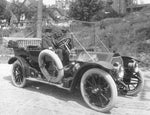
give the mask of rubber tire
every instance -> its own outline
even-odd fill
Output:
[[[38,60],[39,66],[41,71],[45,77],[49,77],[50,79],[49,80],[47,79],[49,81],[56,83],[56,82],[60,82],[62,79],[64,75],[63,65],[60,59],[56,53],[48,49],[44,49],[46,50],[41,51],[39,55]],[[43,61],[42,63],[42,58],[45,56],[50,56],[56,64],[56,65],[58,69],[58,74],[55,78],[55,76],[50,76],[50,75],[46,69],[45,67],[42,67]]]
[[[18,60],[14,62],[12,66],[11,71],[12,72],[11,75],[12,82],[14,86],[21,88],[25,87],[27,81],[24,75],[23,76],[23,81],[20,85],[16,83],[14,73],[13,75],[15,67],[15,66],[19,65],[21,67],[22,73],[23,75],[23,69],[22,71],[23,68],[21,62],[19,62]]]
[[[139,83],[136,89],[132,91],[128,91],[127,94],[129,96],[135,96],[136,95],[143,89],[144,85],[144,79],[141,71],[139,69],[139,74],[141,79],[141,83]]]
[[[114,106],[117,99],[117,96],[118,94],[116,85],[114,81],[110,75],[104,71],[96,68],[92,68],[94,69],[90,69],[84,73],[81,79],[80,86],[81,93],[84,100],[90,108],[91,108],[97,111],[102,112],[109,112]],[[99,108],[91,105],[85,95],[84,86],[84,82],[86,78],[87,78],[89,74],[90,74],[93,73],[97,73],[103,76],[105,80],[109,83],[111,89],[112,95],[111,99],[108,105],[104,108]]]

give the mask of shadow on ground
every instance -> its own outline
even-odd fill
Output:
[[[150,101],[150,74],[148,73],[144,75],[144,85],[142,90],[140,94],[140,100],[145,101]]]
[[[34,81],[27,81],[27,86],[26,84],[25,90],[29,90],[35,92],[42,93],[42,94],[54,97],[60,100],[67,101],[65,102],[69,101],[73,101],[84,107],[89,108],[84,101],[81,95],[79,90],[75,90],[74,92],[70,92],[66,90],[59,88],[58,87],[46,84]],[[6,76],[5,78],[4,76],[4,80],[10,81],[9,82],[13,87],[12,81],[11,83],[11,78],[10,76]]]

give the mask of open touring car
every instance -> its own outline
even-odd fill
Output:
[[[30,79],[42,82],[62,88],[73,92],[76,88],[80,90],[83,98],[87,105],[96,111],[105,112],[109,111],[114,105],[117,99],[117,95],[131,95],[129,96],[135,95],[139,93],[143,85],[143,78],[139,68],[138,67],[138,61],[130,57],[125,56],[121,56],[117,53],[105,52],[99,52],[97,47],[93,48],[85,48],[78,40],[72,32],[72,38],[64,38],[58,42],[49,47],[45,48],[44,41],[43,39],[35,38],[14,38],[9,40],[8,45],[9,48],[13,48],[14,52],[14,56],[8,62],[9,64],[13,64],[12,71],[12,81],[15,86],[20,87],[25,87],[27,79]],[[73,43],[75,43],[71,41],[76,41],[80,48],[73,47]]]

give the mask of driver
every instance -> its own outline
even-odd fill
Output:
[[[54,34],[54,35],[51,40],[52,44],[54,49],[56,49],[56,52],[62,61],[63,65],[68,65],[69,63],[69,53],[71,52],[69,52],[72,48],[72,42],[70,36],[67,36],[67,34],[68,30],[62,30],[62,34],[58,33]]]

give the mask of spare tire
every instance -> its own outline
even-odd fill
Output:
[[[56,82],[60,82],[64,75],[63,65],[60,59],[57,54],[53,51],[48,49],[44,49],[46,50],[41,51],[38,58],[38,61],[40,69],[43,74],[48,81],[56,83]],[[49,58],[54,62],[56,66],[57,74],[56,76],[52,75],[50,75],[50,74],[46,68],[45,66],[44,59],[45,56],[51,57]]]

